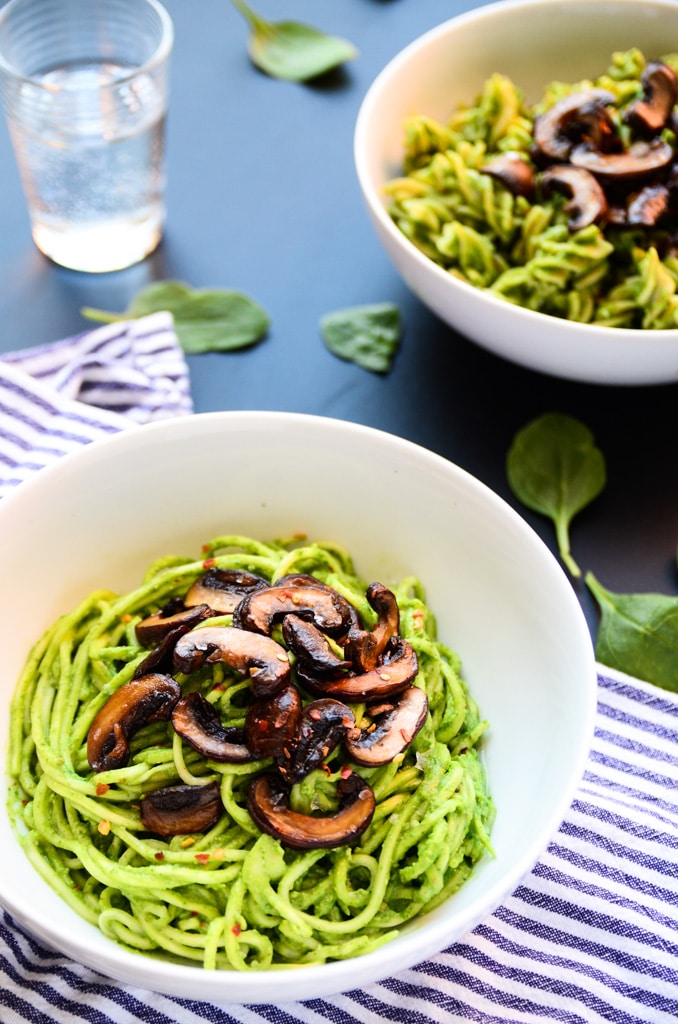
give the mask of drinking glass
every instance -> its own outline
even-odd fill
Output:
[[[12,0],[0,10],[0,90],[29,212],[33,238],[38,248],[57,264],[80,271],[105,272],[127,267],[143,259],[161,240],[165,218],[164,136],[167,105],[168,63],[173,43],[173,26],[167,11],[155,0]]]

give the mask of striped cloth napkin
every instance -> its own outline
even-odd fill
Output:
[[[462,940],[431,959],[382,982],[335,997],[280,1005],[219,1005],[168,997],[115,982],[43,946],[5,914],[0,917],[0,1021],[4,1024],[206,1024],[369,1024],[380,1021],[416,1024],[674,1024],[678,1017],[678,696],[599,667],[596,733],[584,777],[568,814],[538,864],[500,908]],[[162,416],[191,412],[187,373],[168,318],[158,315],[134,324],[108,326],[72,340],[0,358],[0,495],[63,453],[104,434]]]

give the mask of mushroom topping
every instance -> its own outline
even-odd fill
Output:
[[[160,674],[150,674],[123,684],[107,701],[96,715],[89,729],[87,740],[87,756],[90,765],[95,772],[107,771],[125,766],[130,757],[129,740],[137,730],[147,723],[169,719],[173,708],[181,696],[180,686],[171,676]]]
[[[180,699],[173,709],[171,719],[174,730],[193,748],[210,760],[226,763],[241,763],[253,760],[254,756],[246,745],[244,731],[236,728],[228,728],[223,725],[217,712],[210,702],[199,692],[191,692]]]
[[[184,597],[184,604],[189,607],[206,604],[215,612],[222,614],[230,614],[245,596],[257,590],[267,588],[270,584],[263,578],[254,574],[239,570],[222,569],[217,567],[211,567],[195,581]]]
[[[277,584],[266,589],[258,591],[243,599],[233,613],[233,626],[269,636],[275,623],[291,612],[303,618],[310,618],[318,628],[333,637],[344,636],[351,624],[353,611],[348,603],[338,592],[315,581],[315,585],[309,583]]]
[[[573,145],[584,142],[602,152],[612,152],[622,147],[614,122],[606,108],[616,100],[615,95],[604,89],[591,88],[570,94],[554,104],[549,110],[537,116],[534,126],[534,139],[539,152],[552,160],[563,161],[568,158]]]
[[[218,782],[213,782],[203,785],[183,785],[169,786],[146,794],[140,801],[141,819],[146,830],[160,836],[171,836],[206,831],[217,822],[223,810]]]
[[[287,788],[280,776],[269,774],[258,777],[250,783],[247,793],[248,809],[255,824],[264,832],[278,839],[288,847],[302,850],[318,848],[329,848],[347,844],[362,834],[371,822],[376,803],[373,791],[367,783],[355,772],[346,779],[340,779],[337,789],[341,800],[339,809],[335,814],[319,817],[303,814],[290,809],[287,802]]]
[[[279,764],[279,769],[284,778],[291,783],[299,781],[322,764],[329,754],[356,725],[354,711],[338,700],[325,698],[311,702],[303,709],[295,742],[289,758]]]
[[[480,168],[481,172],[489,175],[499,182],[515,196],[522,196],[530,200],[534,194],[534,168],[521,154],[508,152],[495,157]]]
[[[366,592],[366,596],[369,604],[378,615],[378,619],[372,631],[358,630],[354,629],[350,632],[344,650],[345,656],[350,658],[356,671],[367,672],[375,668],[388,642],[398,634],[400,626],[399,610],[395,595],[381,583],[371,583]]]
[[[351,703],[378,700],[390,697],[401,692],[412,682],[418,671],[418,662],[416,653],[410,644],[401,637],[394,637],[389,642],[384,652],[382,661],[371,671],[355,675],[349,675],[335,679],[322,679],[305,672],[301,665],[297,665],[297,676],[302,685],[312,693],[324,696],[330,696]]]
[[[630,225],[654,226],[668,213],[670,204],[670,193],[666,185],[660,183],[647,185],[637,193],[630,197],[627,205],[625,222]]]
[[[678,97],[678,81],[675,73],[670,66],[660,61],[652,61],[647,64],[641,76],[641,83],[643,87],[643,96],[631,104],[624,113],[624,119],[634,131],[645,136],[656,136],[667,125]]]
[[[286,650],[270,637],[258,635],[242,629],[227,626],[217,627],[197,628],[180,638],[174,649],[174,669],[183,673],[191,673],[206,664],[222,662],[250,678],[252,690],[256,697],[268,696],[283,688],[290,679],[290,662]]]
[[[541,185],[544,193],[547,197],[554,189],[571,196],[564,206],[564,211],[569,215],[568,228],[573,232],[604,219],[608,208],[607,200],[602,187],[590,171],[567,164],[557,164],[547,169],[541,176]]]
[[[383,765],[388,763],[408,746],[423,726],[428,710],[428,703],[425,691],[417,686],[407,687],[396,703],[367,710],[374,717],[373,725],[366,730],[361,730],[357,736],[348,733],[344,741],[345,749],[352,760],[361,765],[372,767]]]
[[[199,623],[213,614],[212,610],[204,603],[188,608],[184,606],[182,601],[177,602],[173,600],[166,605],[163,609],[147,617],[137,624],[135,628],[136,637],[141,647],[152,647],[162,642],[168,634],[181,635],[178,631],[187,632]]]
[[[289,758],[299,727],[301,717],[302,703],[298,689],[291,684],[268,698],[254,700],[248,710],[245,722],[245,736],[247,745],[256,757],[262,759],[271,757],[277,762],[282,762]]]
[[[660,139],[654,139],[649,142],[635,142],[627,150],[617,153],[604,153],[585,145],[578,146],[572,149],[570,156],[570,162],[577,167],[584,168],[598,177],[609,179],[622,180],[641,177],[663,169],[669,165],[674,157],[672,147],[666,142]]]
[[[282,629],[283,638],[288,647],[313,673],[322,674],[334,673],[351,667],[351,662],[342,659],[332,648],[327,638],[312,622],[308,622],[293,614],[288,614],[283,618]]]

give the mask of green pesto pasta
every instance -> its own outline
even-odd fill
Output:
[[[584,323],[625,328],[666,329],[678,327],[678,227],[675,212],[655,226],[617,224],[605,219],[573,231],[568,228],[567,197],[556,192],[527,197],[513,191],[481,169],[501,154],[516,154],[534,167],[534,119],[569,94],[593,88],[607,89],[616,99],[609,109],[625,146],[637,141],[622,114],[625,108],[644,94],[640,79],[648,62],[644,54],[634,49],[612,54],[610,66],[595,79],[573,83],[552,82],[537,104],[528,106],[518,86],[503,74],[493,73],[474,102],[455,111],[444,125],[425,115],[411,117],[404,127],[404,173],[385,185],[390,215],[400,230],[421,251],[450,274],[507,301],[543,313]],[[676,150],[675,120],[662,129],[661,138]],[[661,60],[678,72],[678,54],[662,56]]]
[[[409,577],[392,586],[400,612],[400,634],[415,649],[420,669],[414,683],[426,691],[429,709],[425,724],[406,751],[384,766],[354,769],[371,785],[377,805],[369,828],[351,844],[329,849],[292,850],[258,829],[248,811],[245,795],[250,780],[267,768],[266,762],[222,763],[207,760],[179,737],[165,720],[145,724],[129,739],[131,755],[125,766],[93,773],[87,758],[87,735],[98,710],[133,674],[148,653],[136,640],[137,623],[182,595],[209,565],[255,573],[272,583],[289,573],[308,573],[336,590],[354,606],[369,629],[376,618],[348,553],[337,545],[297,539],[264,543],[242,536],[223,536],[206,543],[199,558],[168,557],[151,565],[137,589],[123,595],[97,590],[46,632],[30,654],[12,702],[9,763],[11,816],[21,844],[34,867],[74,910],[128,950],[212,969],[253,970],[319,963],[362,955],[394,937],[404,923],[440,904],[464,883],[481,857],[491,852],[489,835],[494,812],[480,750],[486,727],[460,673],[460,658],[436,637],[436,623],[418,579]],[[217,781],[224,810],[210,830],[162,838],[143,829],[138,802],[147,792],[177,784],[202,785]],[[226,726],[242,727],[251,698],[248,680],[219,662],[177,679],[184,690],[200,690]],[[332,812],[344,759],[336,748],[323,765],[292,786],[289,804],[303,814]],[[231,615],[205,621],[229,624]],[[352,706],[358,720],[366,707]]]

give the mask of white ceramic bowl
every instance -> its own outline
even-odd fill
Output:
[[[90,446],[43,471],[0,503],[0,595],[3,666],[0,700],[0,757],[5,764],[10,694],[31,645],[58,616],[94,588],[130,589],[152,559],[163,554],[196,552],[204,540],[225,532],[240,532],[264,539],[304,532],[315,539],[333,539],[349,548],[365,578],[387,580],[414,573],[421,577],[438,618],[440,636],[462,655],[466,680],[491,725],[485,756],[497,812],[493,835],[496,858],[487,857],[457,895],[379,950],[354,960],[283,971],[241,973],[170,964],[124,951],[75,914],[39,877],[18,846],[2,799],[0,813],[0,902],[32,932],[79,961],[111,977],[156,991],[209,1001],[274,1003],[322,996],[360,986],[414,964],[455,941],[491,913],[533,865],[564,817],[581,775],[591,740],[595,700],[595,666],[589,632],[572,588],[554,557],[522,518],[474,477],[438,456],[397,437],[354,424],[319,417],[269,412],[227,412],[193,416],[134,429]]]
[[[601,73],[607,66],[612,52],[638,46],[650,59],[678,49],[678,4],[669,0],[502,0],[456,17],[423,35],[394,57],[371,85],[361,105],[355,129],[354,151],[357,174],[371,220],[390,259],[413,292],[445,322],[490,351],[529,368],[568,379],[604,384],[641,385],[678,381],[678,330],[625,330],[570,322],[510,304],[455,278],[423,255],[397,228],[386,212],[382,186],[402,172],[403,124],[410,115],[426,114],[444,122],[460,103],[472,103],[493,71],[507,75],[522,89],[528,102],[535,102],[552,79],[572,82]]]

